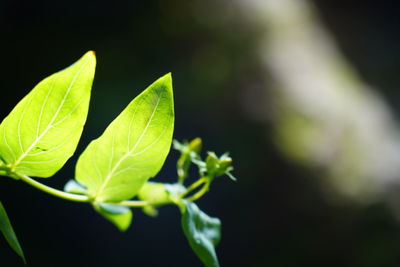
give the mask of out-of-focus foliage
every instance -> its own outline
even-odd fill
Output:
[[[365,83],[338,50],[335,42],[320,21],[312,4],[305,0],[279,0],[259,1],[255,0],[242,3],[252,17],[256,17],[267,29],[260,51],[266,72],[271,73],[275,86],[271,93],[271,98],[277,99],[273,121],[275,130],[276,144],[284,154],[300,164],[319,171],[318,177],[327,192],[338,200],[343,196],[358,201],[369,201],[378,197],[391,188],[392,184],[400,182],[400,138],[398,125],[391,111],[380,95]]]

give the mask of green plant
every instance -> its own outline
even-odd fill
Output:
[[[171,147],[174,124],[174,107],[171,75],[167,74],[156,81],[134,99],[108,127],[99,138],[91,142],[80,156],[76,165],[75,180],[68,181],[63,191],[51,188],[30,177],[47,178],[53,176],[66,162],[75,151],[87,117],[91,89],[95,71],[96,59],[93,52],[88,52],[81,59],[71,66],[44,79],[26,96],[17,105],[0,125],[0,175],[23,181],[42,191],[67,200],[90,203],[98,213],[111,222],[120,230],[124,231],[130,226],[132,218],[131,208],[141,208],[149,216],[156,216],[158,207],[169,204],[176,205],[180,209],[182,216],[181,222],[184,233],[192,249],[206,266],[219,266],[214,246],[220,241],[220,219],[210,217],[200,210],[194,202],[203,196],[208,190],[214,178],[226,174],[232,178],[232,159],[226,154],[218,157],[210,151],[204,161],[200,154],[202,144],[199,138],[181,143],[174,141],[173,147],[181,153],[177,165],[177,183],[173,184],[151,182],[147,181],[156,175],[162,167]],[[0,201],[0,229],[11,247],[25,261],[23,252],[4,208]],[[200,178],[188,186],[184,185],[188,176],[189,168],[192,163],[198,167]]]

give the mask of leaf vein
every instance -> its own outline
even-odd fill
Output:
[[[51,148],[47,150],[34,153],[31,153],[27,156],[35,156],[43,154],[48,153],[57,149],[61,147],[65,144],[67,143],[71,136],[73,136],[75,133],[75,131],[71,130],[69,135],[60,143],[58,145]]]
[[[25,115],[26,110],[27,108],[30,104],[35,95],[36,95],[37,91],[35,91],[29,98],[23,110],[18,122],[17,129],[18,143],[22,154],[24,150],[22,143],[21,136],[21,123]]]
[[[49,96],[53,90],[54,86],[55,78],[55,76],[53,76],[51,85],[50,89],[49,89],[45,99],[43,102],[39,116],[38,120],[38,124],[36,132],[36,138],[38,138],[41,124],[41,122],[43,114],[44,108],[47,103]]]
[[[6,133],[6,127],[3,127],[3,138],[6,145],[8,149],[11,152],[13,159],[14,162],[16,158],[16,156],[14,152],[10,146],[7,140]]]

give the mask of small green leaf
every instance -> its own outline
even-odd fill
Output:
[[[160,205],[171,202],[170,201],[170,196],[166,189],[164,183],[146,182],[139,191],[138,196],[139,199],[147,201],[149,204],[154,205]]]
[[[64,187],[64,191],[65,191],[69,193],[78,194],[86,194],[87,190],[85,187],[78,183],[74,180],[71,179],[66,183]]]
[[[144,207],[143,206],[142,210],[145,214],[151,217],[155,217],[158,216],[158,209],[153,206],[149,205]]]
[[[105,203],[100,203],[96,205],[95,206],[95,210],[101,214],[104,217],[111,222],[121,231],[126,231],[129,227],[131,223],[132,219],[132,211],[128,208],[123,206]]]
[[[218,267],[219,265],[218,259],[215,250],[215,246],[219,243],[220,239],[221,223],[219,219],[210,217],[199,209],[195,203],[187,201],[183,201],[183,209],[180,209],[183,213],[181,222],[184,233],[189,242],[190,246],[206,267]]]
[[[16,235],[13,229],[7,214],[4,207],[0,201],[0,230],[3,234],[6,240],[13,250],[23,259],[24,263],[26,263],[25,257],[23,252]]]
[[[236,178],[230,173],[233,169],[232,164],[232,158],[226,153],[219,157],[213,152],[208,152],[207,159],[206,157],[205,165],[208,176],[212,178],[217,177],[224,175],[226,175],[233,180],[236,181]]]
[[[78,182],[88,188],[88,195],[94,198],[99,202],[117,202],[129,199],[136,195],[145,182],[150,178],[156,175],[162,166],[170,149],[172,138],[174,122],[174,112],[171,74],[167,74],[155,82],[133,100],[121,114],[110,124],[101,137],[91,142],[79,159],[76,168],[76,178]]]
[[[173,203],[180,200],[179,194],[183,193],[185,191],[185,187],[180,184],[170,184],[150,182],[146,182],[141,188],[138,194],[138,198],[145,201],[150,204],[142,208],[144,213],[152,217],[154,217],[158,215],[157,207],[161,206],[165,204]]]
[[[182,185],[178,183],[171,184],[167,183],[164,184],[164,185],[167,192],[168,192],[169,196],[172,201],[176,202],[180,201],[181,197],[179,196],[182,194],[186,191],[186,188]]]
[[[80,138],[87,115],[91,88],[95,70],[96,60],[93,52],[88,52],[81,59],[71,66],[44,79],[27,95],[22,99],[0,125],[0,154],[6,165],[13,171],[30,176],[49,177],[59,170],[73,154]]]

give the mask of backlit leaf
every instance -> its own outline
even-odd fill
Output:
[[[78,160],[76,171],[76,180],[88,189],[88,195],[95,198],[97,202],[116,202],[129,199],[136,195],[144,183],[150,178],[156,175],[162,166],[170,149],[172,138],[174,122],[174,112],[171,74],[167,74],[155,82],[133,100],[121,114],[113,121],[99,138],[91,142]]]
[[[13,171],[30,176],[49,177],[59,170],[73,154],[80,138],[87,115],[91,88],[95,70],[96,60],[93,52],[88,52],[81,59],[71,66],[44,79],[26,96],[22,99],[0,125],[0,155],[7,166]]]

